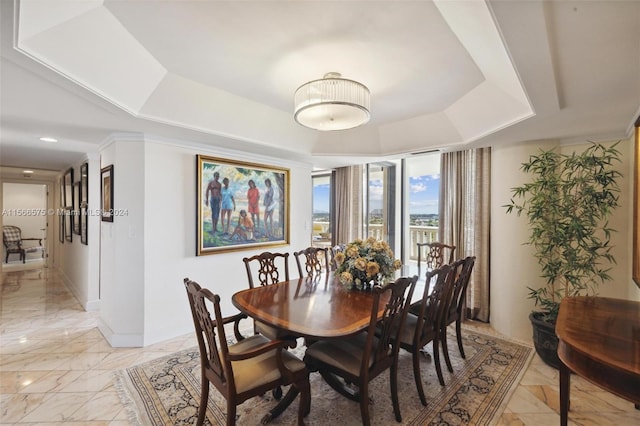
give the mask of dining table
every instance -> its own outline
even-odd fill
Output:
[[[314,340],[341,338],[347,338],[367,329],[370,322],[373,303],[373,293],[369,291],[347,290],[333,273],[329,271],[312,277],[295,278],[267,286],[259,286],[239,291],[232,296],[232,303],[239,310],[250,317],[286,332],[286,334]],[[414,299],[422,296],[424,285],[419,282],[414,292]],[[378,318],[383,316],[386,300],[381,299]]]
[[[254,287],[239,291],[232,296],[232,303],[240,311],[250,317],[284,331],[283,335],[305,338],[306,345],[318,340],[348,338],[366,330],[371,321],[374,294],[370,291],[352,289],[348,290],[331,271],[311,277],[300,277],[270,285]],[[325,380],[334,388],[342,388],[342,394],[355,401],[359,401],[360,396],[358,391],[353,389],[329,375],[325,375]],[[390,294],[386,293],[381,296],[377,318],[382,318]],[[424,289],[424,280],[417,282],[412,303],[422,296]],[[289,399],[278,404],[278,412],[291,403]],[[407,268],[397,272],[397,276],[406,276]]]

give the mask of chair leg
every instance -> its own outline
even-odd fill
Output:
[[[230,399],[227,399],[227,414],[226,425],[229,426],[235,426],[236,424],[236,408],[235,401],[231,402]]]
[[[420,354],[421,356],[420,348],[415,347],[412,356],[413,360],[414,380],[415,378],[416,385],[418,392],[422,405],[427,406],[427,403],[422,383],[420,368]]]
[[[440,363],[439,352],[439,345],[438,338],[434,338],[433,343],[433,356],[436,369],[437,376],[440,384],[442,386],[446,385],[445,384],[444,380]]]
[[[456,322],[456,334],[458,346],[462,359],[466,359],[466,358],[462,343],[461,326],[461,319],[459,316]]]
[[[279,400],[282,398],[283,392],[282,388],[280,385],[272,390],[272,396],[273,396],[275,400]]]
[[[307,375],[307,380],[295,384],[298,388],[300,392],[300,399],[298,413],[298,425],[304,425],[304,419],[310,412],[310,405],[311,401],[310,392],[310,386]]]
[[[200,404],[198,412],[198,416],[196,426],[200,426],[203,425],[206,413],[207,406],[209,393],[209,381],[202,377],[201,393]]]
[[[391,365],[390,372],[391,378],[390,376],[391,394],[395,417],[397,422],[402,422],[402,419],[400,410],[398,394],[397,389],[397,356],[395,362]]]
[[[441,331],[442,341],[442,347],[443,353],[445,360],[446,365],[449,372],[453,372],[453,370],[448,351],[447,338],[447,331],[446,327]]]
[[[362,426],[370,426],[369,409],[368,405],[369,405],[368,381],[366,380],[361,383],[360,392],[360,408],[362,420]]]

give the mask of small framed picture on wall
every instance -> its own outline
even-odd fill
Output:
[[[81,165],[80,172],[80,210],[79,208],[80,216],[80,229],[81,243],[87,246],[88,242],[87,228],[88,210],[88,163],[86,162]]]
[[[101,169],[101,215],[102,221],[113,222],[114,194],[114,174],[113,165],[109,165]]]

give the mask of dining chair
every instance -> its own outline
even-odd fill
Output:
[[[462,343],[461,324],[464,318],[464,309],[467,290],[476,258],[475,256],[469,256],[461,261],[461,270],[456,276],[453,288],[453,294],[448,312],[445,318],[445,328],[443,331],[444,346],[446,347],[446,341],[447,337],[446,328],[455,322],[456,335],[458,347],[462,358],[466,359]]]
[[[257,285],[265,286],[275,284],[284,281],[289,281],[289,253],[274,253],[266,251],[265,252],[249,257],[242,259],[245,265],[247,272],[247,278],[249,281],[249,288],[253,288]],[[253,327],[255,334],[259,333],[271,339],[278,339],[290,336],[278,329],[262,322],[254,320]],[[257,281],[254,281],[254,272],[256,273]]]
[[[321,274],[321,273],[329,271],[329,248],[309,247],[307,248],[293,253],[295,258],[299,274],[299,277],[313,277]]]
[[[454,259],[454,255],[456,247],[455,245],[449,245],[439,242],[432,242],[428,243],[417,243],[418,251],[418,271],[421,272],[422,249],[426,248],[425,258],[427,269],[435,269],[441,267],[445,262],[445,251],[449,252],[446,263],[451,264]]]
[[[288,263],[289,253],[267,252],[266,252],[243,259],[246,269],[249,287],[253,288],[257,285],[266,286],[289,280],[289,267]],[[260,333],[271,339],[283,338],[288,336],[278,329],[259,321],[254,321],[254,330],[256,334]],[[254,281],[254,272],[258,280]]]
[[[451,265],[444,265],[439,268],[431,270],[426,273],[426,283],[433,282],[433,289],[427,284],[425,286],[419,309],[417,314],[409,312],[398,336],[399,347],[412,353],[414,376],[419,396],[423,405],[427,405],[426,399],[423,388],[420,370],[421,349],[431,341],[433,349],[433,358],[439,383],[444,386],[444,380],[440,363],[439,346],[448,301],[451,297],[453,286]],[[450,363],[447,351],[443,351],[448,367]]]
[[[306,351],[304,361],[310,371],[318,371],[327,383],[338,392],[349,399],[359,402],[363,425],[370,425],[368,385],[370,381],[386,370],[390,370],[390,389],[395,417],[398,422],[402,421],[399,405],[397,387],[398,337],[407,314],[408,302],[412,296],[418,276],[400,278],[383,286],[376,286],[371,290],[373,294],[373,302],[370,321],[366,331],[345,339],[320,340],[310,345]],[[358,387],[357,393],[344,387],[338,377]],[[384,306],[383,315],[379,318],[379,307],[382,302]]]
[[[204,424],[211,382],[226,401],[227,408],[226,425],[231,426],[236,424],[236,406],[255,396],[263,395],[267,391],[281,385],[292,385],[286,395],[262,420],[263,424],[276,417],[300,394],[300,403],[298,411],[298,425],[303,424],[303,418],[310,412],[310,394],[309,373],[302,361],[285,349],[292,343],[284,340],[270,340],[260,335],[255,335],[245,338],[239,333],[239,322],[247,316],[241,313],[226,318],[222,317],[220,307],[220,297],[207,289],[203,289],[198,283],[185,278],[184,283],[187,293],[200,353],[201,375],[201,392],[198,412],[197,425]],[[224,325],[234,323],[234,333],[238,341],[234,344],[228,344]],[[209,306],[212,306],[215,319],[212,320]]]
[[[256,285],[265,286],[269,286],[284,281],[289,281],[289,253],[271,252],[264,252],[244,259],[248,279],[249,287],[253,289]],[[281,339],[292,340],[294,343],[291,347],[295,347],[295,339],[298,336],[292,336],[288,333],[280,329],[260,321],[253,319],[254,334],[261,334],[269,339]],[[273,389],[273,394],[274,398],[279,399],[282,395],[282,391],[279,386]],[[254,281],[254,271],[256,275],[257,281]]]
[[[254,288],[255,284],[264,286],[274,284],[283,281],[289,281],[289,267],[288,263],[289,253],[268,252],[264,252],[253,256],[243,258],[246,268],[250,288]],[[254,282],[254,278],[252,270],[253,268],[257,274],[257,282]]]

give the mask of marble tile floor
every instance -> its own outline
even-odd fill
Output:
[[[22,269],[3,270],[0,297],[0,425],[102,425],[117,426],[130,424],[114,386],[113,372],[144,361],[196,345],[195,337],[191,334],[143,348],[111,348],[96,327],[97,312],[86,312],[67,289],[55,270],[43,268],[29,269]],[[558,373],[534,357],[499,421],[498,425],[559,425],[558,404]],[[640,424],[640,411],[634,409],[633,404],[613,396],[575,376],[572,381],[572,411],[570,415],[570,425],[621,425]],[[482,326],[486,333],[492,330],[487,326]]]

